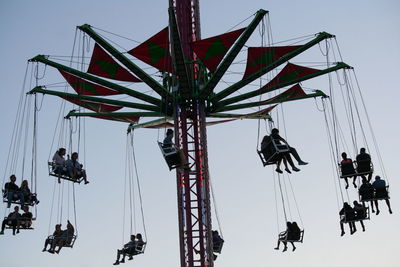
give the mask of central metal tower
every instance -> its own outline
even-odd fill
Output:
[[[205,105],[205,101],[194,97],[199,90],[200,84],[198,67],[195,63],[196,59],[190,44],[194,41],[201,39],[200,34],[199,0],[171,0],[170,5],[170,27],[172,34],[171,39],[175,72],[178,77],[185,77],[189,79],[178,79],[177,95],[184,100],[174,104],[174,114],[175,136],[178,146],[182,148],[191,168],[183,171],[177,169],[177,190],[181,267],[197,267],[213,266],[211,231],[210,194],[208,168]],[[179,30],[174,34],[173,29]]]

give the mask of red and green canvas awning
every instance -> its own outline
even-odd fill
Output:
[[[254,73],[271,64],[283,56],[297,49],[302,46],[284,46],[280,47],[249,47],[248,50],[247,63],[246,68],[243,79]]]
[[[160,70],[173,73],[172,60],[169,50],[169,39],[168,26],[161,31],[138,46],[127,52],[130,54],[144,62]]]
[[[290,99],[295,99],[301,97],[303,97],[307,95],[298,83],[289,89],[278,95],[274,97],[264,101],[262,101],[263,104],[267,104],[270,102],[274,103],[279,102],[284,102],[292,100]]]
[[[107,113],[116,111],[122,108],[121,106],[117,106],[100,103],[90,101],[82,100],[74,98],[63,96],[62,97],[62,98],[68,101],[77,105],[93,111],[95,112],[102,113]]]
[[[225,55],[234,43],[239,37],[246,28],[241,29],[237,30],[220,35],[200,40],[196,41],[192,43],[192,47],[197,56],[198,56],[206,67],[211,71],[214,72]]]
[[[92,57],[87,72],[96,75],[103,77],[122,81],[133,82],[140,82],[140,80],[118,64],[115,60],[96,43],[94,47]]]
[[[119,92],[90,82],[64,71],[60,70],[59,70],[62,75],[70,85],[78,94],[83,95],[94,95],[99,96],[114,95],[119,94]]]
[[[321,70],[301,66],[290,63],[288,63],[271,81],[261,88],[262,89],[266,89],[270,87],[278,87],[282,84],[286,84],[303,77],[319,72]]]

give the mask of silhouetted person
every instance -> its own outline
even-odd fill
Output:
[[[366,208],[362,205],[356,201],[353,201],[353,205],[354,205],[353,209],[354,209],[356,215],[355,218],[357,221],[358,219],[362,227],[363,231],[365,231],[365,227],[363,221],[367,217]]]
[[[357,188],[356,181],[357,175],[355,170],[354,167],[352,159],[348,158],[347,159],[347,155],[344,151],[341,155],[342,156],[342,160],[340,164],[341,170],[341,177],[344,178],[344,179],[346,183],[346,190],[349,186],[348,181],[348,177],[354,176],[353,177],[353,184],[355,188]]]
[[[221,253],[222,248],[224,241],[220,235],[219,234],[217,230],[213,230],[212,233],[213,251],[215,253]],[[215,254],[213,254],[213,260],[215,261],[217,257],[217,255]]]
[[[293,245],[295,244],[292,242],[296,240],[292,239],[289,238],[295,238],[294,234],[296,237],[300,234],[300,230],[297,225],[297,223],[296,222],[295,227],[292,222],[287,222],[287,227],[286,231],[280,233],[278,239],[277,247],[273,248],[276,250],[279,250],[280,245],[281,241],[284,245],[284,249],[281,251],[283,252],[287,251],[287,244],[288,240],[292,245],[293,249],[293,251],[297,248]],[[297,233],[298,230],[298,235]]]
[[[292,147],[288,144],[286,140],[279,135],[279,131],[277,128],[273,128],[271,131],[271,138],[276,141],[279,145],[281,141],[287,145],[289,149],[289,153],[284,153],[284,157],[290,165],[294,171],[300,171],[294,164],[292,159],[291,158],[290,154],[292,154],[294,158],[295,158],[299,165],[306,165],[309,163],[302,161],[296,149]],[[288,170],[286,167],[286,171]]]
[[[56,244],[53,245],[54,241],[59,239],[59,238],[62,234],[63,233],[61,228],[61,224],[56,224],[55,227],[55,232],[54,230],[53,235],[47,237],[45,241],[44,247],[42,251],[43,252],[45,252],[47,250],[47,246],[50,245],[50,247],[54,246],[54,248]]]
[[[368,181],[370,182],[372,178],[371,160],[371,156],[368,154],[366,152],[365,148],[361,148],[360,150],[360,154],[356,156],[357,168],[357,173],[362,174],[361,177],[365,177],[365,173],[368,173]]]
[[[5,183],[4,190],[4,197],[6,197],[8,202],[7,203],[7,207],[10,208],[13,200],[20,200],[21,208],[24,206],[25,202],[24,195],[20,190],[20,189],[16,183],[16,176],[13,174],[12,174],[9,179],[11,180],[9,182]]]
[[[17,206],[14,207],[14,212],[12,212],[3,220],[1,229],[0,234],[1,236],[2,234],[3,236],[6,225],[12,227],[13,233],[14,236],[17,230],[17,233],[19,233],[19,229],[18,231],[17,228],[19,226],[19,222],[21,215],[19,212],[19,207]]]
[[[345,233],[344,228],[344,223],[348,223],[349,225],[350,230],[350,234],[352,234],[357,231],[356,230],[355,222],[354,222],[356,214],[355,213],[354,209],[346,202],[345,201],[342,209],[341,209],[339,213],[341,216],[340,225],[341,231],[341,235],[342,237]]]
[[[362,202],[369,201],[370,201],[371,207],[373,213],[375,212],[374,207],[373,198],[374,200],[374,188],[368,181],[366,177],[363,177],[362,180],[362,184],[359,189],[359,194]]]
[[[291,229],[288,234],[288,240],[292,245],[293,248],[292,251],[295,251],[296,248],[294,244],[294,241],[299,241],[301,237],[301,230],[297,224],[297,222],[292,222]]]
[[[25,228],[30,228],[32,225],[33,214],[29,211],[29,207],[28,206],[24,206],[23,209],[24,213],[21,215],[20,220],[17,226],[17,230],[19,230],[20,227]]]
[[[172,129],[168,129],[166,133],[166,136],[163,141],[162,147],[165,153],[169,153],[174,152],[176,153],[167,156],[166,159],[168,165],[177,165],[179,168],[184,169],[190,169],[189,165],[185,156],[182,149],[176,149],[172,140],[174,136],[174,133]]]
[[[174,144],[172,140],[173,140],[174,136],[174,133],[172,129],[168,129],[166,133],[166,136],[163,141],[163,148],[166,153],[171,152],[174,150],[173,145]]]
[[[88,184],[86,172],[83,168],[83,165],[78,162],[78,154],[79,153],[75,152],[71,154],[71,159],[68,159],[65,163],[67,168],[68,174],[68,176],[72,178],[74,180],[76,180],[82,177],[84,181],[85,184]]]
[[[57,253],[58,254],[62,248],[62,247],[71,245],[72,241],[73,241],[74,235],[75,230],[73,225],[71,224],[69,220],[67,222],[67,229],[62,231],[60,236],[54,238],[54,240],[51,245],[51,248],[47,251],[49,252],[53,254],[53,253]],[[58,250],[56,250],[56,246],[58,246]]]
[[[23,195],[24,197],[24,201],[30,203],[35,204],[39,204],[39,200],[37,198],[36,194],[31,193],[31,191],[29,187],[28,182],[27,180],[23,180],[20,187],[20,191]]]
[[[375,190],[375,197],[376,199],[374,200],[377,212],[376,213],[377,216],[380,212],[378,204],[378,199],[385,199],[385,201],[388,207],[390,215],[392,212],[389,199],[388,194],[386,187],[386,182],[377,175],[375,178],[375,180],[372,185],[372,186]]]
[[[66,161],[64,157],[66,153],[66,149],[64,148],[59,148],[55,153],[53,156],[52,161],[53,165],[52,166],[52,171],[56,174],[57,174],[58,179],[58,183],[61,183],[61,176],[68,175],[68,173],[65,163],[66,165]]]
[[[121,250],[117,250],[117,259],[115,263],[112,265],[117,265],[125,262],[125,259],[126,255],[129,255],[129,260],[131,260],[133,255],[136,255],[137,248],[140,244],[141,248],[142,248],[144,244],[141,234],[137,234],[138,239],[136,241],[136,237],[135,235],[131,235],[130,240],[129,242],[125,244],[123,248]],[[119,260],[121,255],[123,256],[122,260],[121,261]]]

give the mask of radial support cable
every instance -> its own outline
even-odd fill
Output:
[[[274,184],[274,191],[275,207],[276,217],[277,231],[277,235],[279,235],[279,216],[278,203],[277,190],[276,179],[276,175],[274,171],[272,171],[273,180]]]
[[[325,102],[323,100],[323,105],[324,117],[326,125],[326,129],[329,143],[329,148],[333,166],[334,167],[333,169],[337,171],[333,177],[337,176],[339,187],[342,200],[343,203],[344,201],[344,199],[342,190],[340,182],[340,177],[337,166],[337,159],[335,155],[335,150],[333,145],[331,131],[330,132],[329,122],[327,114],[327,110]],[[336,184],[335,182],[336,195],[338,195],[337,193],[337,189]]]
[[[144,211],[143,206],[143,202],[141,190],[140,181],[137,165],[135,151],[133,141],[133,131],[131,132],[132,136],[131,141],[132,150],[132,154],[134,166],[136,177],[136,183],[137,185],[139,198],[140,204],[141,215],[143,228],[145,239],[147,242],[147,233],[145,224]]]
[[[220,217],[219,216],[217,204],[216,200],[213,186],[211,178],[210,174],[209,176],[208,174],[210,186],[212,199],[213,199],[214,209],[215,214],[219,230],[219,232],[223,240],[223,233],[220,221]]]
[[[50,217],[48,227],[48,235],[52,234],[51,233],[51,229],[50,231],[52,221],[54,205],[55,201],[55,196],[57,181],[58,180],[54,179],[53,191],[52,198],[50,214]]]
[[[339,81],[339,84],[343,101],[347,119],[349,126],[351,137],[352,142],[353,144],[353,148],[354,154],[356,154],[358,149],[357,148],[356,128],[354,122],[354,118],[351,103],[350,93],[348,87],[346,87],[347,97],[343,91],[343,87],[341,83]]]
[[[25,120],[21,120],[21,130],[23,133],[23,143],[22,162],[22,171],[21,175],[22,179],[25,179],[25,167],[27,154],[28,140],[29,131],[31,115],[32,98],[28,96],[28,104],[26,110]],[[17,158],[17,164],[19,160]],[[18,154],[18,149],[17,152]]]
[[[124,55],[116,49],[104,39],[94,31],[90,25],[85,24],[77,28],[81,30],[86,33],[113,56],[137,76],[145,83],[157,93],[164,98],[172,99],[172,95],[159,83],[141,69]]]
[[[131,108],[133,108],[157,112],[159,111],[159,107],[151,105],[143,104],[136,103],[123,101],[108,99],[97,97],[82,95],[73,94],[55,91],[44,89],[40,86],[33,88],[29,93],[31,94],[36,93],[40,93],[52,95],[62,97],[71,98],[79,100],[83,100],[100,103]]]
[[[128,158],[130,153],[129,152],[128,150],[129,146],[129,135],[127,135],[126,138],[125,157],[125,173],[124,178],[123,197],[123,211],[122,230],[122,237],[121,242],[123,247],[125,235],[125,229],[126,211],[126,199],[127,181],[128,173],[129,163],[128,165],[129,160]]]
[[[280,178],[282,177],[279,174],[278,177],[278,183],[280,191],[282,203],[283,209],[285,220],[286,223],[288,221],[287,217],[285,204],[284,195],[282,187]]]
[[[337,70],[347,68],[352,68],[344,62],[337,62],[336,66],[330,67],[324,70],[321,70],[315,73],[311,74],[285,82],[265,87],[260,88],[260,89],[237,96],[226,99],[216,103],[217,108],[222,106],[226,106],[230,104],[245,100],[256,96],[282,88],[288,86],[323,75]]]
[[[386,180],[388,180],[388,176],[387,175],[386,170],[383,163],[383,159],[381,155],[376,137],[374,133],[372,125],[368,112],[360,87],[358,80],[355,74],[354,69],[353,72],[357,87],[361,100],[366,117],[368,125],[370,129],[371,134],[376,152],[377,152],[378,157],[383,174]]]
[[[350,95],[354,103],[354,107],[356,112],[360,128],[364,142],[364,143],[367,147],[368,151],[370,151],[370,149],[368,145],[367,140],[366,134],[363,125],[363,121],[362,123],[360,112],[358,108],[357,103],[356,97],[354,93],[353,87],[351,85],[351,81],[346,73],[345,74],[345,80],[349,93],[349,97],[350,99]],[[356,151],[358,152],[358,148]]]
[[[76,236],[78,236],[78,227],[77,220],[76,203],[75,187],[75,183],[72,183],[73,193],[73,204],[74,214],[75,228],[76,232]]]
[[[212,93],[214,89],[217,85],[222,77],[231,65],[231,64],[256,28],[257,26],[268,11],[260,9],[256,14],[253,20],[246,29],[241,35],[236,43],[232,47],[215,71],[208,82],[206,83],[204,87],[199,93],[199,98],[205,99]]]
[[[299,208],[295,194],[293,188],[290,178],[290,176],[288,176],[288,179],[290,187],[292,194],[295,204],[296,209],[300,220],[303,227],[304,229],[304,222],[303,222],[301,214]]]
[[[210,102],[216,103],[224,98],[228,96],[252,82],[285,62],[307,50],[313,46],[326,39],[334,37],[334,36],[330,34],[325,32],[320,32],[322,33],[317,34],[316,38],[303,45],[297,49],[281,57],[267,66],[261,69],[255,73],[244,78],[240,81],[234,84],[222,91],[210,97]]]
[[[34,105],[34,118],[33,127],[32,146],[32,154],[31,173],[31,187],[33,187],[34,193],[37,193],[37,131],[38,119],[37,112],[38,114],[37,103],[37,98],[35,94]],[[35,207],[36,209],[36,204]]]
[[[46,56],[42,55],[38,55],[28,61],[33,62],[40,62],[47,65],[51,66],[59,70],[62,70],[71,74],[106,87],[113,89],[118,92],[124,94],[128,95],[133,97],[155,105],[161,106],[162,102],[161,100],[150,96],[125,87],[108,81],[87,73],[83,72],[77,70],[55,62],[50,60]]]
[[[285,180],[285,176],[288,177],[288,175],[284,174],[281,176],[283,181],[284,192],[286,199],[287,206],[290,220],[294,219],[293,218],[291,210],[291,206],[289,197],[287,188]]]
[[[19,99],[18,104],[16,116],[14,122],[13,130],[12,132],[10,145],[8,150],[7,159],[4,170],[3,177],[3,181],[2,188],[4,188],[5,180],[8,175],[7,171],[9,171],[9,162],[11,165],[10,159],[12,156],[12,152],[16,135],[18,131],[18,119],[20,116],[23,102],[25,94],[24,91],[26,83],[29,67],[29,63],[28,63],[25,70],[24,78],[22,88]]]
[[[135,214],[134,195],[133,181],[132,174],[132,167],[130,163],[132,158],[132,157],[131,153],[128,157],[129,157],[129,161],[128,162],[129,166],[128,171],[128,175],[129,181],[128,179],[129,185],[129,198],[130,218],[130,233],[132,236],[133,232],[134,226],[136,227],[135,219],[136,221]],[[130,134],[129,145],[129,149],[132,150],[133,148],[133,136],[134,135]]]

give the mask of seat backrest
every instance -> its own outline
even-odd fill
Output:
[[[224,241],[224,239],[223,241],[222,239],[218,242],[213,243],[213,252],[217,253],[221,253]]]
[[[352,161],[347,161],[349,162],[342,162],[340,165],[341,172],[342,176],[347,175],[355,174],[356,172]]]

